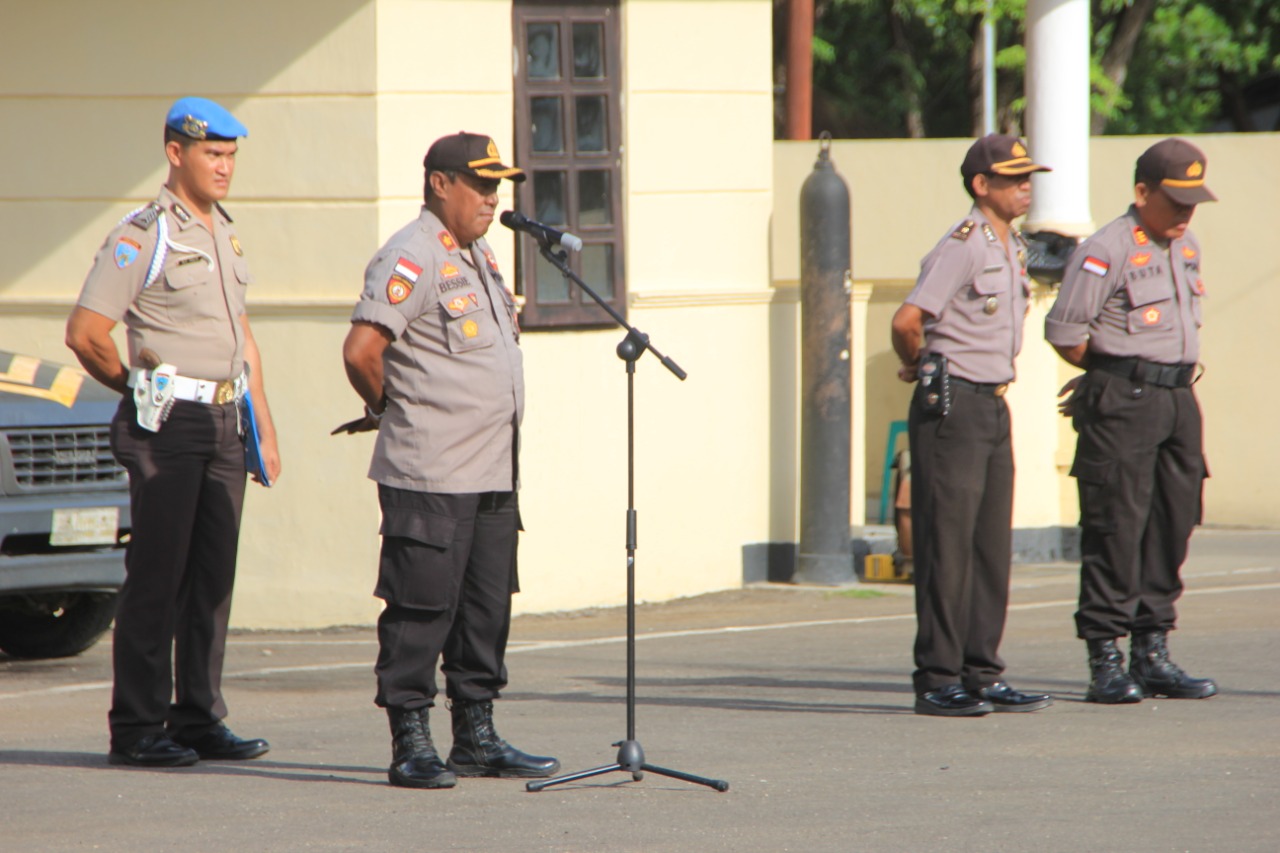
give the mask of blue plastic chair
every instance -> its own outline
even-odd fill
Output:
[[[884,525],[887,521],[891,497],[892,481],[892,466],[897,450],[897,442],[899,437],[906,434],[908,430],[908,422],[904,420],[895,420],[890,423],[889,427],[883,472],[880,503],[879,523]]]

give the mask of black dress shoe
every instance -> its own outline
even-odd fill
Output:
[[[244,760],[256,758],[269,751],[269,743],[262,739],[243,739],[236,736],[223,724],[219,724],[214,728],[195,735],[183,734],[175,734],[171,736],[176,743],[194,750],[201,759],[224,760]]]
[[[112,748],[108,756],[108,762],[113,765],[123,765],[145,767],[172,767],[189,766],[198,762],[199,756],[196,751],[176,743],[167,734],[159,733],[145,736],[127,748]]]
[[[916,714],[954,717],[965,716],[981,716],[989,713],[994,709],[991,701],[971,695],[961,684],[951,684],[937,690],[927,692],[917,696],[914,708]]]
[[[1004,682],[997,682],[991,685],[978,689],[977,695],[989,701],[996,712],[1030,712],[1045,708],[1053,704],[1053,698],[1047,694],[1031,694],[1020,692]]]

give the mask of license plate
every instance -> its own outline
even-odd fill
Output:
[[[99,508],[54,509],[50,544],[54,546],[66,546],[108,544],[116,544],[119,518],[119,509],[115,507]]]

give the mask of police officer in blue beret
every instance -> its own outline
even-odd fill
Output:
[[[123,394],[111,431],[113,453],[130,475],[132,523],[124,584],[119,594],[113,646],[114,682],[109,722],[111,732],[110,763],[139,766],[185,766],[203,759],[251,759],[268,752],[266,740],[237,738],[222,722],[227,712],[220,686],[246,477],[244,397],[251,397],[260,442],[261,483],[275,482],[281,470],[276,435],[264,389],[262,364],[245,309],[245,293],[252,279],[232,220],[220,203],[229,191],[240,137],[248,135],[245,126],[215,101],[189,96],[174,103],[166,118],[164,136],[169,175],[157,198],[126,216],[108,236],[97,255],[67,325],[67,343],[92,377]],[[122,320],[127,328],[127,363],[122,359],[110,332]]]

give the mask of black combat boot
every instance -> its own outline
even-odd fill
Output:
[[[1198,699],[1211,697],[1217,693],[1216,683],[1210,679],[1193,678],[1170,660],[1167,644],[1167,631],[1158,630],[1133,634],[1131,641],[1131,659],[1129,673],[1147,697],[1164,696],[1177,699]]]
[[[428,708],[409,710],[397,708],[387,708],[393,742],[393,760],[388,772],[389,781],[393,785],[412,788],[451,788],[457,784],[456,775],[444,764],[437,752],[432,740],[428,723]]]
[[[1086,701],[1107,704],[1120,704],[1141,702],[1144,693],[1136,682],[1123,670],[1124,657],[1114,639],[1092,639],[1087,641],[1091,679],[1086,696]]]
[[[535,756],[524,753],[510,745],[497,734],[493,725],[491,701],[467,701],[454,699],[451,705],[453,736],[453,744],[448,763],[456,775],[466,777],[511,777],[534,778],[550,776],[560,768],[559,761],[553,757]]]

